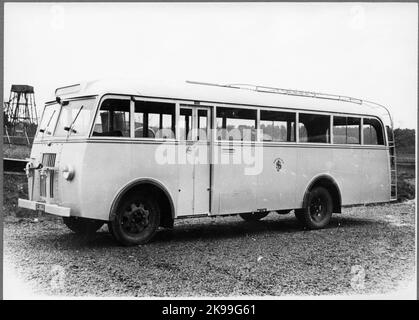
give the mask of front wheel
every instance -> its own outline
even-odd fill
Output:
[[[270,213],[268,212],[252,212],[248,213],[243,213],[239,214],[242,219],[249,222],[252,222],[260,220],[265,217]]]
[[[160,210],[153,198],[144,194],[139,194],[133,193],[124,198],[118,207],[114,218],[109,225],[111,233],[117,241],[126,246],[145,244],[153,237],[160,223]]]
[[[92,234],[94,233],[103,226],[104,222],[104,221],[97,220],[78,217],[63,217],[63,221],[66,226],[71,230],[77,234],[87,235],[88,234]]]
[[[333,205],[332,198],[328,190],[323,187],[316,187],[311,190],[309,194],[307,203],[306,208],[295,210],[296,217],[301,224],[309,229],[319,229],[325,227],[330,221],[332,214],[333,209]]]

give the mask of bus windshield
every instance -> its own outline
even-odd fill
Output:
[[[60,105],[57,103],[53,104],[46,105],[43,114],[39,127],[38,137],[50,136],[53,134],[54,128],[56,124],[60,108]]]
[[[54,136],[58,137],[77,136],[87,136],[91,123],[92,118],[94,113],[94,108],[96,99],[91,99],[75,100],[67,102],[64,102],[60,113],[56,130]]]

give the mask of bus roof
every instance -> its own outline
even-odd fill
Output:
[[[378,116],[384,121],[391,125],[391,117],[386,107],[369,101],[351,98],[344,100],[330,97],[326,94],[320,94],[319,98],[314,97],[312,92],[306,92],[306,94],[300,91],[288,90],[297,94],[287,94],[282,91],[275,92],[258,91],[247,85],[241,89],[237,87],[210,84],[208,85],[186,82],[173,82],[165,80],[157,82],[147,81],[113,79],[115,80],[94,80],[56,89],[55,95],[65,99],[75,97],[97,95],[101,96],[105,94],[116,94],[195,101],[224,104],[250,105],[283,108],[308,110],[312,111],[333,112],[353,114]]]

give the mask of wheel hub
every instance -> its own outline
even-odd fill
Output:
[[[122,223],[123,228],[127,231],[131,233],[139,233],[146,228],[149,224],[149,211],[142,204],[136,205],[138,204],[133,203],[125,212],[123,216]]]
[[[317,221],[321,220],[323,217],[325,213],[325,207],[323,202],[321,198],[320,197],[316,197],[318,198],[313,199],[312,203],[310,206],[310,214],[313,219]]]

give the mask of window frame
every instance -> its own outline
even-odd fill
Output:
[[[169,99],[148,98],[144,98],[136,96],[131,97],[131,104],[132,104],[131,108],[132,118],[133,120],[131,124],[132,128],[132,131],[130,139],[144,141],[158,141],[162,142],[169,141],[176,141],[178,136],[178,132],[177,128],[178,128],[177,122],[178,116],[178,107],[177,100]],[[157,102],[169,104],[173,104],[175,109],[173,115],[174,117],[175,131],[173,132],[174,136],[173,138],[159,138],[153,137],[155,138],[143,137],[135,137],[135,122],[134,118],[135,110],[135,102],[141,102],[139,101],[148,102]]]
[[[363,116],[359,115],[353,115],[343,114],[345,115],[337,114],[332,114],[331,124],[332,130],[332,137],[331,135],[332,141],[331,139],[333,145],[350,146],[360,146],[362,145],[363,127]],[[355,118],[360,120],[359,127],[359,143],[335,143],[334,140],[333,128],[334,120],[335,117],[346,118]],[[348,126],[347,122],[346,125],[347,126]]]
[[[191,125],[190,132],[192,131],[193,133],[195,123],[194,114],[194,106],[192,105],[186,105],[180,104],[179,107],[177,115],[176,124],[176,141],[179,141],[183,143],[194,142],[194,138],[193,136],[191,140],[187,139],[189,132],[186,135],[185,139],[181,139],[180,132],[180,113],[181,109],[190,110],[191,112]]]
[[[211,130],[211,134],[208,138],[208,142],[217,143],[243,144],[250,143],[260,143],[269,145],[282,144],[291,144],[328,146],[367,147],[384,148],[388,146],[388,140],[387,133],[383,131],[385,127],[383,122],[378,116],[366,114],[358,114],[350,113],[321,111],[293,108],[271,106],[255,105],[246,105],[230,103],[191,100],[172,98],[163,98],[144,96],[117,94],[104,94],[97,101],[96,111],[91,126],[90,133],[87,138],[98,139],[116,139],[123,140],[129,139],[133,141],[152,142],[179,142],[178,122],[181,105],[195,107],[202,107],[210,109],[209,122]],[[171,103],[175,105],[175,138],[153,138],[135,137],[133,116],[135,108],[135,101],[146,101],[167,103]],[[242,141],[236,140],[217,140],[216,129],[216,118],[217,108],[234,108],[255,110],[257,115],[256,122],[256,140],[246,140]],[[108,98],[128,100],[131,100],[130,121],[131,137],[120,137],[92,136],[96,119],[103,101]],[[295,113],[295,141],[264,141],[260,131],[260,114],[262,110],[290,113]],[[299,115],[302,113],[329,116],[330,120],[329,128],[330,142],[300,142],[298,126],[299,122]],[[339,144],[333,143],[333,116],[361,118],[360,144]],[[364,144],[363,128],[364,118],[372,118],[377,120],[380,124],[383,136],[384,144],[370,145]],[[86,95],[78,97],[64,100],[72,100],[85,99]]]
[[[58,123],[63,111],[63,103],[65,102],[69,103],[74,101],[85,100],[95,100],[92,107],[92,111],[94,114],[91,119],[95,119],[98,104],[99,100],[97,95],[87,95],[83,96],[73,97],[67,98],[63,98],[60,103],[58,103],[59,107],[60,105],[56,123],[53,130],[53,135],[49,136],[61,141],[62,139],[69,140],[82,140],[86,139],[90,137],[90,125],[93,127],[92,123],[87,125],[86,133],[83,135],[74,135],[56,136],[56,131],[58,128]],[[44,105],[54,104],[53,102],[49,102]]]
[[[212,137],[214,142],[220,142],[233,144],[236,143],[241,144],[261,142],[259,139],[259,135],[260,115],[260,107],[256,106],[250,106],[230,104],[220,104],[218,103],[213,105],[215,110],[212,113],[213,133],[213,137]],[[252,110],[256,111],[255,128],[256,136],[255,140],[233,140],[217,139],[218,135],[217,118],[217,114],[218,108],[241,109],[245,109]]]
[[[122,95],[106,94],[101,97],[101,98],[98,102],[96,109],[95,115],[92,122],[89,136],[88,137],[92,139],[97,139],[114,140],[112,139],[122,140],[131,139],[133,132],[133,123],[132,118],[133,112],[132,114],[133,108],[133,102],[130,96]],[[99,116],[101,107],[103,102],[108,99],[125,100],[131,101],[130,102],[130,136],[126,137],[122,136],[123,137],[117,136],[94,136],[93,133],[97,118]]]
[[[370,146],[377,147],[388,147],[388,139],[387,132],[386,132],[384,124],[381,119],[375,116],[374,116],[364,115],[366,116],[362,116],[361,125],[362,143],[360,143],[364,146],[367,146],[372,147]],[[366,144],[364,140],[364,120],[366,119],[372,119],[377,120],[381,128],[381,133],[383,140],[383,144]],[[377,143],[378,141],[378,130],[377,132]]]
[[[298,144],[307,145],[321,145],[323,146],[332,145],[333,138],[332,127],[332,121],[334,113],[329,112],[325,112],[319,111],[320,112],[314,111],[310,111],[302,110],[298,109],[297,113],[296,132],[298,138],[296,139]],[[329,116],[329,142],[301,142],[300,139],[300,132],[299,128],[300,120],[300,115],[303,114],[310,114],[322,116]]]
[[[50,106],[57,105],[58,105],[58,107],[57,118],[53,127],[50,135],[46,136],[49,138],[53,138],[57,127],[59,116],[60,116],[62,107],[60,103],[59,103],[55,101],[53,102],[49,102],[45,103],[43,111],[41,116],[39,119],[39,123],[34,137],[34,141],[41,141],[46,140],[44,133],[41,138],[40,135],[41,123],[44,119],[46,108]]]
[[[257,141],[262,143],[273,144],[280,144],[284,143],[289,144],[293,144],[297,143],[297,123],[298,119],[297,115],[298,111],[286,110],[278,108],[274,108],[260,107],[262,108],[258,108],[258,127],[256,128],[261,129],[257,131],[259,139]],[[274,112],[283,113],[287,113],[294,114],[294,141],[264,141],[263,138],[263,133],[261,127],[261,121],[267,121],[265,120],[261,120],[261,115],[262,111]],[[259,133],[261,134],[259,137]]]

